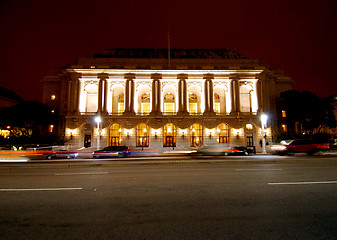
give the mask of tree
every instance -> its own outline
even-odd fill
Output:
[[[336,121],[335,116],[333,112],[334,108],[330,103],[328,98],[321,98],[313,93],[308,91],[304,91],[290,90],[291,91],[282,92],[280,96],[280,105],[282,110],[286,111],[287,123],[289,131],[295,132],[295,123],[298,123],[301,127],[301,131],[307,135],[311,136],[315,133],[321,133],[322,128],[332,128],[336,127]]]
[[[55,124],[55,119],[51,111],[47,105],[36,101],[25,101],[20,103],[19,103],[12,107],[8,107],[0,109],[0,127],[3,129],[8,129],[11,131],[11,135],[12,141],[23,143],[33,143],[39,142],[51,135],[49,132],[49,127],[51,124]]]

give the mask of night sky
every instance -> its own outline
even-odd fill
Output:
[[[64,66],[80,57],[88,57],[107,48],[167,48],[167,32],[170,27],[171,48],[229,48],[251,58],[258,58],[264,63],[276,69],[283,69],[295,82],[295,89],[312,91],[322,98],[337,93],[337,31],[337,0],[308,1],[296,0],[275,1],[271,0],[255,1],[247,0],[213,1],[182,0],[160,1],[135,1],[125,0],[115,1],[57,0],[30,1],[24,0],[1,0],[0,5],[0,56],[1,61],[0,68],[1,80],[0,85],[14,91],[26,100],[42,100],[42,85],[40,81],[56,67]]]

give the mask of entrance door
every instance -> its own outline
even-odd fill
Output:
[[[172,136],[166,136],[165,139],[165,147],[175,147],[174,137]]]
[[[84,147],[87,148],[91,147],[91,135],[85,135],[84,140]]]
[[[254,146],[253,139],[253,135],[247,135],[247,146],[251,146],[249,147]]]
[[[110,137],[110,146],[120,146],[120,138],[118,137]]]

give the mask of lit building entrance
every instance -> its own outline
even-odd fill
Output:
[[[198,147],[202,146],[203,142],[203,130],[201,125],[199,124],[193,124],[190,129],[191,130],[190,137],[190,146],[193,147]]]
[[[176,147],[176,129],[174,125],[172,124],[166,124],[164,127],[164,132],[163,147]]]
[[[136,138],[136,147],[149,147],[149,128],[146,124],[142,123],[137,125]]]
[[[113,124],[111,128],[110,127],[110,131],[109,134],[110,132],[109,145],[112,146],[120,146],[121,144],[122,139],[121,138],[121,128],[119,124]]]

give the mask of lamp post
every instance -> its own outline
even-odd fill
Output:
[[[267,122],[267,120],[268,116],[264,114],[261,115],[261,119],[262,135],[262,154],[266,154],[266,136],[265,129]]]
[[[96,124],[97,122],[97,150],[101,149],[100,148],[100,142],[101,128],[100,129],[101,118],[100,116],[96,116],[95,119]]]

